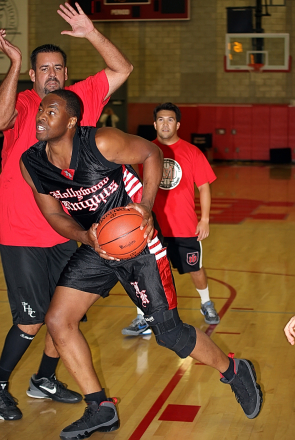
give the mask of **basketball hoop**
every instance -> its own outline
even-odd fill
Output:
[[[248,66],[249,67],[249,71],[253,72],[254,73],[262,73],[264,65],[263,63],[249,63]]]
[[[261,73],[263,70],[264,64],[262,63],[252,63],[248,64],[248,66],[250,69],[252,71],[256,73]]]
[[[249,63],[248,65],[250,76],[251,81],[254,80],[253,74],[260,73],[264,72],[263,71],[264,64],[262,63]]]

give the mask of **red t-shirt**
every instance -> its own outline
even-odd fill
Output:
[[[37,142],[36,135],[36,116],[41,100],[37,93],[33,90],[28,90],[17,94],[16,108],[18,113],[14,127],[4,132],[4,141],[2,155],[2,172],[0,176],[0,244],[15,246],[49,247],[69,241],[55,232],[44,218],[36,204],[31,188],[24,180],[21,173],[19,163],[22,153]],[[109,101],[104,99],[108,92],[109,86],[105,72],[101,71],[95,75],[66,88],[76,93],[81,99],[83,104],[81,125],[95,126],[104,106]]]
[[[211,183],[217,178],[203,153],[195,146],[181,139],[172,145],[163,145],[156,139],[154,143],[163,151],[164,159],[163,177],[156,197],[153,209],[156,215],[164,237],[194,237],[198,221],[195,211],[195,200],[194,183],[198,187],[206,183]]]

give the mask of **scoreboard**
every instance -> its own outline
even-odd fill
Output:
[[[78,0],[79,5],[92,21],[145,21],[152,20],[156,21],[175,20],[190,20],[190,0]],[[75,2],[76,1],[72,0],[70,2],[74,8]]]

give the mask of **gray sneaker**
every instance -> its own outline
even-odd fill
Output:
[[[200,310],[202,314],[203,314],[205,318],[205,322],[208,324],[218,324],[220,323],[220,319],[215,309],[214,304],[212,301],[207,301],[206,303],[202,304],[201,303],[201,308]]]
[[[122,329],[122,334],[124,335],[137,336],[146,335],[150,335],[152,332],[149,326],[141,315],[138,315],[132,322],[128,327]]]
[[[77,403],[82,400],[82,396],[78,393],[74,391],[67,389],[67,385],[61,382],[56,379],[55,375],[53,375],[49,378],[36,379],[36,375],[33,375],[30,380],[29,388],[26,393],[29,397],[36,398],[40,398],[51,399],[59,402],[66,403]]]

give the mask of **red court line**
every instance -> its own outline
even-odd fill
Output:
[[[212,268],[206,267],[206,270],[211,270],[228,272],[232,272],[247,273],[259,274],[266,275],[274,275],[290,277],[295,277],[295,274],[289,274],[281,273],[269,272],[251,271],[235,269],[217,268]]]
[[[186,358],[181,366],[174,375],[168,384],[159,396],[146,415],[139,424],[133,433],[128,440],[140,440],[143,435],[146,431],[177,385],[191,364],[192,358]],[[220,320],[226,312],[230,307],[236,296],[236,291],[233,287],[226,283],[222,281],[218,280],[214,278],[208,277],[208,278],[226,286],[230,290],[230,295],[226,302],[219,312]],[[216,326],[217,325],[209,325],[205,333],[209,336],[211,335]]]

